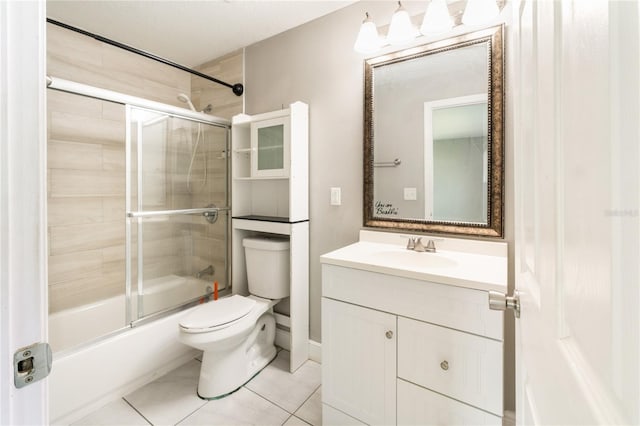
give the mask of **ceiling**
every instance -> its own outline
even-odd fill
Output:
[[[71,0],[47,0],[47,17],[154,54],[186,66],[192,67],[308,22],[351,4],[354,0],[296,0],[282,1],[260,0],[249,1],[239,0],[183,0],[179,1],[149,0]]]

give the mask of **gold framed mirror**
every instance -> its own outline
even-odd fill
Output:
[[[493,237],[503,237],[504,174],[503,85],[504,72],[503,49],[503,25],[478,31],[372,58],[365,61],[364,176],[364,226],[369,227]]]

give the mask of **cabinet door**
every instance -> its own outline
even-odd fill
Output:
[[[367,424],[396,424],[396,317],[393,315],[329,299],[322,298],[322,366],[323,402]]]
[[[256,122],[251,124],[251,147],[252,151],[251,160],[251,177],[287,177],[289,173],[290,153],[290,121],[289,117],[283,117],[274,119]]]

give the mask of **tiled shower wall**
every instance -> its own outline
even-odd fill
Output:
[[[198,110],[203,110],[209,103],[212,107],[212,114],[223,118],[230,119],[235,115],[243,112],[243,96],[236,96],[231,89],[221,85],[212,84],[203,79],[196,76],[192,76],[191,85],[191,91],[193,103]],[[243,83],[243,54],[242,50],[238,50],[198,66],[195,69],[205,74],[213,76],[230,84]]]
[[[234,116],[243,112],[243,96],[236,96],[230,88],[221,85],[213,84],[196,76],[191,77],[191,98],[197,110],[202,110],[211,105],[211,114],[223,118],[230,119]],[[199,269],[208,266],[207,260],[213,258],[213,265],[216,271],[223,271],[225,260],[216,255],[224,250],[224,237],[221,233],[224,227],[205,225],[198,217],[192,217],[194,238],[194,257],[192,263],[194,268]],[[218,206],[223,204],[226,182],[221,174],[223,164],[226,160],[227,154],[221,140],[216,140],[211,143],[207,143],[207,161],[209,165],[213,165],[214,174],[213,179],[208,179],[205,186],[199,191],[194,191],[193,198],[194,207],[203,207],[212,202]],[[198,71],[215,77],[230,84],[243,83],[243,53],[241,49],[195,67]],[[197,182],[197,176],[201,176],[201,163],[197,162],[195,166],[194,181]],[[202,194],[210,194],[205,198]]]
[[[48,89],[48,181],[49,287],[49,308],[51,313],[124,293],[125,244],[124,206],[125,198],[125,106]],[[48,23],[48,59],[47,71],[49,75],[177,106],[185,107],[176,97],[178,93],[191,94],[192,79],[190,74],[105,44]],[[214,263],[219,273],[224,273],[224,251],[224,227],[222,223],[213,227],[197,226],[193,228],[193,264]],[[219,140],[207,147],[209,176],[217,179],[206,184],[216,192],[215,199],[224,198],[224,140]],[[163,267],[171,263],[162,261],[184,254],[184,242],[177,226],[176,232],[168,232],[175,240],[167,242],[167,233],[158,236],[157,248],[158,257],[149,262]],[[216,92],[211,83],[198,83],[199,95]],[[234,98],[239,110],[231,112],[226,101],[216,101],[231,115],[241,112],[242,102]],[[242,67],[240,63],[239,75],[227,77],[233,81],[242,79]],[[145,241],[145,247],[151,255],[155,243]],[[193,196],[193,208],[206,202]],[[199,175],[197,162],[194,166],[194,175]],[[211,97],[206,103],[215,103]]]
[[[101,299],[124,292],[124,206],[125,185],[124,162],[124,106],[48,90],[48,226],[49,248],[49,295],[50,313]]]

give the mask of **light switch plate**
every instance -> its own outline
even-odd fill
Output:
[[[331,190],[331,205],[341,205],[341,188],[339,187],[332,187]]]
[[[406,188],[404,188],[404,200],[417,200],[417,190],[416,188],[408,187]]]

